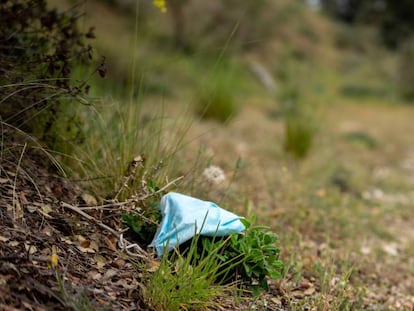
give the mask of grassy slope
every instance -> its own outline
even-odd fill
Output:
[[[278,33],[279,40],[265,42],[261,48],[246,55],[237,55],[236,64],[244,64],[246,59],[261,60],[280,80],[279,91],[293,84],[299,89],[304,101],[318,110],[317,120],[320,126],[311,154],[304,161],[296,161],[283,152],[284,127],[282,119],[277,115],[281,105],[246,74],[247,70],[243,68],[239,83],[248,87],[235,90],[243,93],[237,99],[242,107],[240,114],[227,126],[186,116],[183,122],[192,126],[186,133],[186,145],[175,156],[176,167],[169,172],[172,176],[187,173],[187,185],[181,190],[217,202],[244,215],[252,209],[259,222],[269,225],[280,235],[284,260],[289,268],[285,279],[278,285],[290,302],[293,309],[302,310],[306,305],[321,310],[378,308],[383,310],[412,308],[413,301],[412,256],[414,252],[412,224],[414,216],[410,208],[414,202],[413,191],[414,181],[412,139],[409,134],[414,131],[410,116],[414,112],[412,107],[395,104],[389,79],[390,75],[389,62],[375,62],[383,53],[365,45],[363,53],[350,50],[340,54],[334,47],[333,25],[308,11],[301,11],[308,24],[308,30],[300,24],[281,28]],[[200,78],[205,71],[209,72],[210,63],[178,54],[158,50],[144,37],[137,48],[130,47],[134,22],[126,20],[101,4],[89,1],[91,23],[97,25],[98,44],[117,61],[118,75],[122,77],[135,55],[144,70],[140,71],[151,83],[153,92],[145,97],[143,109],[150,114],[161,106],[164,114],[178,116],[188,111],[194,98],[193,88],[200,87],[192,81]],[[219,186],[210,185],[203,180],[202,171],[208,162],[221,166],[227,174],[227,182]],[[363,140],[348,133],[362,133],[376,142],[372,148]],[[356,82],[365,89],[350,98],[344,95],[355,90]],[[197,154],[207,160],[198,162],[194,170],[184,164],[196,162]],[[165,127],[177,125],[167,118]],[[317,39],[310,39],[312,30]],[[305,56],[305,64],[299,60]],[[172,94],[164,96],[166,90]]]

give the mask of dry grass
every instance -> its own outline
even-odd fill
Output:
[[[283,255],[289,269],[282,285],[293,309],[301,310],[307,305],[318,310],[357,309],[375,308],[403,310],[412,308],[414,302],[412,294],[414,279],[406,276],[412,275],[413,233],[412,224],[414,216],[410,208],[414,201],[414,155],[410,133],[414,130],[410,116],[414,111],[412,106],[367,105],[363,106],[352,103],[344,103],[327,108],[323,125],[323,130],[319,132],[313,151],[308,158],[302,161],[294,161],[282,152],[283,127],[280,120],[269,119],[265,109],[246,105],[240,116],[227,127],[204,123],[193,126],[196,133],[205,133],[207,126],[215,128],[198,140],[214,157],[214,163],[220,165],[229,177],[238,158],[241,164],[231,185],[223,184],[208,192],[200,190],[203,196],[223,203],[227,207],[246,215],[246,201],[250,200],[250,207],[261,222],[271,226],[281,236]],[[361,131],[374,138],[378,146],[371,148],[357,142],[347,140],[345,134],[353,131]],[[223,202],[223,190],[227,193]]]

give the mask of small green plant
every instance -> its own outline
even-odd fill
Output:
[[[224,286],[215,283],[215,280],[229,269],[219,259],[219,253],[223,245],[224,241],[215,245],[207,253],[206,249],[201,255],[198,252],[198,246],[199,236],[196,236],[192,241],[188,250],[182,253],[177,250],[171,255],[164,255],[158,268],[154,274],[149,275],[147,284],[143,289],[143,295],[146,302],[153,310],[164,310],[168,311],[183,310],[196,310],[205,309],[213,306],[219,297],[225,297],[228,293],[237,290],[234,286],[230,285]]]
[[[284,265],[279,259],[280,250],[277,244],[278,240],[277,235],[270,231],[268,227],[253,225],[254,217],[249,220],[241,219],[246,228],[245,232],[241,234],[232,234],[228,242],[224,244],[221,252],[218,257],[219,262],[229,270],[221,276],[220,282],[236,281],[240,280],[245,284],[249,285],[256,295],[260,289],[269,290],[267,278],[277,279],[281,279]],[[203,248],[206,250],[217,248],[217,243],[222,243],[222,241],[216,242],[210,239],[203,239]],[[227,262],[232,263],[226,266]]]
[[[300,93],[296,86],[286,90],[282,96],[281,101],[282,101],[285,118],[285,134],[284,147],[285,151],[293,155],[298,158],[303,158],[307,156],[312,146],[315,133],[315,126],[313,118],[309,108],[305,107]]]
[[[158,268],[154,274],[148,276],[148,283],[143,289],[143,295],[149,306],[156,310],[197,310],[211,306],[211,302],[229,292],[236,291],[236,284],[248,284],[256,295],[262,289],[269,290],[267,278],[281,279],[284,266],[279,259],[279,249],[277,245],[277,236],[266,227],[253,225],[254,217],[250,220],[241,219],[246,228],[245,232],[241,234],[235,234],[225,237],[206,237],[197,235],[189,242],[189,246],[174,249],[173,253],[164,255]]]
[[[314,129],[312,124],[304,117],[300,115],[293,115],[286,118],[285,125],[285,134],[284,149],[288,152],[299,158],[304,158],[309,152],[311,148],[313,142],[314,134]]]
[[[215,71],[213,76],[211,77],[211,81],[207,82],[198,95],[198,100],[197,113],[203,118],[210,119],[214,119],[224,123],[234,117],[238,111],[233,92],[233,87],[227,72],[226,74],[223,68]]]

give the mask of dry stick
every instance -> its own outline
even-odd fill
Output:
[[[158,190],[142,196],[140,197],[129,199],[123,202],[117,202],[96,206],[78,208],[81,210],[87,210],[92,209],[105,208],[123,206],[129,204],[133,202],[138,202],[143,201],[166,190],[166,189],[180,180],[184,178],[184,176],[180,176],[167,184]]]
[[[128,174],[125,178],[125,179],[124,183],[123,183],[115,196],[114,200],[117,200],[122,191],[127,187],[129,182],[136,174],[137,169],[140,164],[142,166],[143,161],[144,161],[143,157],[139,156],[137,157],[135,157],[131,163],[128,169]]]
[[[20,167],[24,153],[26,149],[27,145],[27,143],[25,143],[17,164],[16,170],[13,187],[13,193],[12,191],[13,196],[12,200],[13,212],[13,220],[16,220],[16,217],[19,215],[16,215],[16,205],[19,203],[17,202],[16,201],[16,196],[17,198],[16,189],[17,180],[19,173]]]
[[[81,210],[77,207],[64,202],[60,202],[61,206],[69,209],[77,213],[83,217],[90,221],[92,221],[102,228],[108,231],[119,239],[122,237],[120,233],[108,226],[86,213]],[[133,254],[138,257],[145,260],[149,260],[148,255],[148,253],[143,250],[139,245],[130,243],[124,239],[123,239],[126,243],[128,245],[134,245],[138,250],[139,254]],[[128,254],[130,254],[129,251]]]
[[[133,244],[124,239],[122,234],[113,229],[105,224],[86,213],[78,207],[64,202],[60,202],[61,206],[69,209],[77,213],[88,220],[92,221],[102,228],[108,231],[118,238],[118,241],[121,246],[128,254],[132,256],[136,256],[147,261],[149,260],[148,253],[143,250],[138,244]],[[107,207],[121,206],[126,205],[132,202],[137,202],[142,201],[150,197],[160,193],[164,191],[173,184],[180,180],[184,178],[184,176],[181,176],[168,183],[158,190],[149,194],[147,194],[137,198],[130,199],[124,202],[119,202],[100,206],[90,207],[90,209],[104,208]],[[132,254],[128,249],[133,247],[137,248],[139,254]]]
[[[150,193],[140,197],[131,199],[131,202],[137,202],[145,200],[152,196],[153,196],[160,193],[164,191],[173,184],[174,184],[178,181],[184,178],[184,176],[181,176],[168,183],[164,186],[158,190],[154,192]]]

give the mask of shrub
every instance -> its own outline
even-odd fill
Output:
[[[224,298],[235,288],[231,286],[221,286],[215,283],[216,278],[223,272],[224,264],[219,261],[217,257],[223,244],[223,240],[220,244],[215,245],[208,250],[204,251],[202,258],[198,252],[199,236],[196,236],[190,243],[189,247],[185,253],[173,252],[169,257],[164,255],[155,273],[146,275],[147,282],[142,288],[142,293],[145,300],[150,307],[154,310],[206,310],[219,305],[220,298]]]
[[[314,129],[312,124],[304,117],[298,114],[299,115],[292,115],[287,117],[285,121],[285,134],[284,149],[288,152],[299,158],[303,158],[307,155],[311,148],[313,141],[314,133]]]
[[[281,279],[284,265],[279,259],[280,250],[277,244],[279,238],[267,228],[269,227],[253,225],[254,219],[249,220],[245,219],[241,219],[246,228],[244,234],[232,234],[228,244],[225,245],[223,251],[219,257],[221,263],[230,262],[230,273],[226,273],[225,276],[231,276],[230,280],[240,278],[242,282],[250,286],[256,294],[260,288],[265,290],[269,290],[267,278],[276,279]],[[212,246],[205,246],[206,249],[210,249]]]
[[[86,33],[80,32],[77,26],[78,15],[75,11],[59,12],[53,9],[48,9],[45,0],[8,0],[0,2],[0,82],[2,86],[0,90],[0,115],[3,121],[36,136],[44,141],[51,147],[58,145],[60,140],[67,135],[75,140],[80,139],[79,130],[80,122],[73,110],[62,106],[79,99],[88,92],[89,87],[85,81],[75,82],[71,80],[71,73],[75,63],[80,61],[89,62],[92,57],[92,48],[85,43],[85,39],[94,37],[92,28]],[[69,114],[64,117],[60,116],[64,110]],[[100,74],[104,73],[103,68],[99,68]]]
[[[237,114],[238,108],[235,101],[233,88],[229,74],[224,72],[223,68],[215,71],[214,74],[198,94],[197,112],[202,118],[213,119],[223,122],[228,121]]]
[[[254,217],[249,220],[245,219],[241,219],[246,228],[244,232],[240,234],[232,234],[228,237],[221,238],[201,237],[201,248],[199,245],[200,260],[204,258],[203,254],[210,256],[215,253],[214,257],[220,269],[217,273],[216,282],[222,284],[235,283],[240,283],[249,286],[256,295],[260,289],[269,290],[268,283],[268,278],[275,279],[281,279],[284,265],[279,259],[280,252],[277,235],[270,231],[268,227],[253,225]]]
[[[312,146],[316,128],[315,127],[314,121],[308,107],[304,107],[305,103],[303,103],[298,90],[294,89],[292,90],[287,90],[283,96],[282,101],[284,106],[285,128],[284,147],[285,151],[293,155],[298,158],[303,158],[307,156]]]

